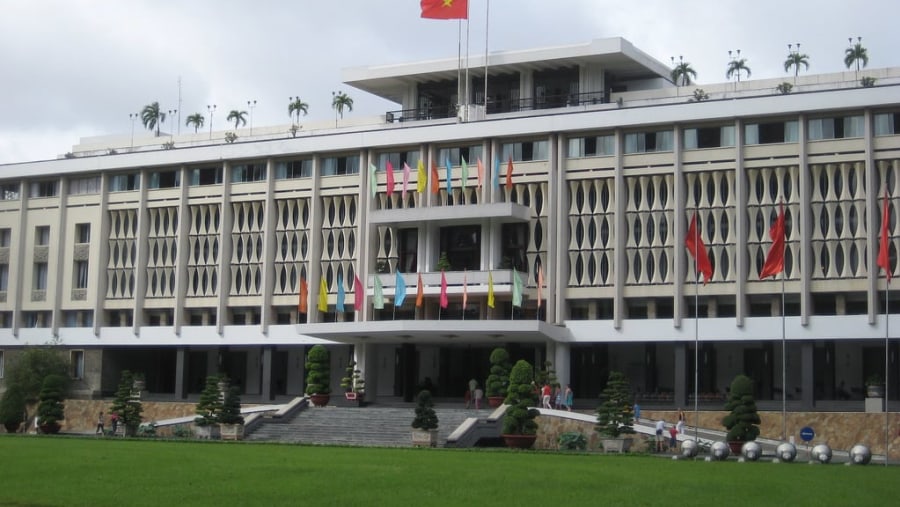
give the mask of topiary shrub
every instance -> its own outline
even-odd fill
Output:
[[[491,366],[486,388],[488,397],[493,397],[504,396],[508,390],[510,369],[511,367],[509,354],[505,348],[499,347],[493,350],[490,356],[490,360]]]
[[[755,440],[760,432],[758,425],[761,422],[753,396],[753,381],[745,375],[739,375],[732,381],[725,409],[731,413],[721,420],[727,431],[726,441],[731,442],[745,442]]]
[[[558,439],[558,448],[561,450],[585,450],[587,447],[587,438],[583,433],[576,431],[571,431],[569,432],[565,432],[560,435]]]
[[[418,393],[416,400],[415,416],[411,424],[412,428],[426,431],[438,428],[438,418],[433,407],[434,406],[431,393],[427,390],[423,390]]]
[[[123,370],[120,375],[120,380],[110,413],[117,414],[118,419],[118,423],[124,426],[126,435],[131,436],[135,435],[142,421],[142,405],[140,401],[139,391],[135,390],[134,374],[128,370]]]
[[[244,423],[244,419],[241,414],[241,409],[240,388],[236,386],[231,386],[226,392],[221,410],[218,417],[218,422],[222,424],[238,425]]]
[[[305,365],[307,372],[306,384],[307,383],[305,392],[307,395],[320,394],[330,394],[330,354],[327,348],[322,345],[314,345],[308,352]]]
[[[60,375],[51,374],[47,376],[44,380],[39,396],[40,402],[37,413],[39,418],[39,425],[43,433],[55,433],[59,431],[60,427],[60,421],[64,420],[64,405],[63,401],[65,394],[65,387],[67,383],[67,379]]]
[[[536,435],[538,427],[535,418],[539,415],[539,411],[533,408],[536,402],[533,385],[533,369],[530,363],[524,360],[519,360],[513,367],[510,374],[510,379],[507,397],[504,403],[509,405],[503,420],[503,434],[512,435]]]
[[[633,427],[634,414],[633,410],[634,402],[630,385],[624,374],[614,370],[609,376],[607,384],[602,393],[602,401],[597,410],[597,422],[594,429],[602,436],[610,438],[617,438],[624,434],[635,434]]]
[[[0,422],[5,428],[8,433],[15,433],[26,418],[24,414],[26,407],[25,398],[21,388],[17,385],[13,385],[8,387],[0,401]]]
[[[223,402],[220,394],[219,383],[224,380],[218,376],[214,375],[207,376],[205,385],[195,409],[197,416],[193,421],[199,426],[207,426],[217,424],[223,408]]]

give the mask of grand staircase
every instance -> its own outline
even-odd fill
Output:
[[[414,407],[392,407],[370,406],[361,408],[328,406],[319,408],[307,408],[300,411],[286,422],[277,422],[266,420],[249,434],[245,436],[245,440],[331,445],[411,447],[411,423],[414,417]],[[449,435],[469,417],[485,418],[493,411],[489,409],[474,410],[470,409],[435,407],[439,423],[439,446],[443,445]]]

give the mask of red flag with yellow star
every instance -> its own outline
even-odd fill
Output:
[[[467,0],[420,0],[421,18],[440,19],[468,19],[468,4]]]

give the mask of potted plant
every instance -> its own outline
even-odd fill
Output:
[[[732,453],[738,454],[745,442],[755,440],[760,432],[758,425],[761,421],[753,396],[753,381],[745,375],[739,375],[732,381],[725,410],[731,412],[721,420],[727,431],[726,440],[731,448]]]
[[[330,400],[330,354],[327,348],[322,345],[315,345],[309,349],[305,366],[307,371],[306,385],[306,394],[309,395],[314,406],[319,407],[327,405]]]
[[[499,407],[503,402],[506,393],[508,389],[510,368],[511,368],[509,354],[505,348],[497,347],[492,352],[490,356],[491,367],[486,386],[489,406],[493,408]]]
[[[219,384],[220,378],[215,375],[207,376],[205,385],[195,409],[197,416],[194,420],[195,435],[199,438],[208,439],[216,439],[220,437],[219,417],[223,408],[223,400],[220,393]]]
[[[869,398],[884,398],[885,390],[885,383],[881,374],[877,373],[874,373],[867,378],[865,383],[866,387],[866,396]]]
[[[37,412],[39,420],[39,427],[42,433],[49,434],[53,434],[58,433],[61,427],[60,421],[64,420],[64,406],[63,401],[66,379],[59,375],[48,375],[43,381],[41,390],[39,396],[40,402]]]
[[[243,427],[244,419],[241,414],[240,388],[236,386],[231,386],[226,392],[221,410],[218,416],[218,421],[220,425],[220,432],[222,440],[241,440],[243,437]]]
[[[438,439],[438,418],[433,407],[432,394],[427,390],[423,390],[418,393],[416,400],[415,415],[411,425],[412,429],[412,442],[415,447],[436,447]]]
[[[116,414],[117,420],[116,426],[122,425],[126,436],[134,436],[142,421],[142,405],[140,401],[140,391],[135,390],[134,374],[127,370],[123,370],[120,375],[120,380],[110,413]]]
[[[356,361],[350,361],[345,371],[345,375],[341,381],[341,386],[345,391],[344,396],[349,401],[356,401],[360,406],[363,401],[365,393],[365,381],[362,376],[362,372],[356,368]]]
[[[19,385],[15,384],[8,387],[0,401],[0,422],[5,428],[8,434],[17,432],[20,426],[25,420],[25,414],[26,406],[24,393]]]
[[[448,257],[447,252],[442,252],[437,262],[436,266],[439,271],[451,271],[452,265]]]
[[[536,402],[533,387],[533,369],[530,363],[524,360],[519,360],[513,367],[510,374],[508,392],[504,403],[509,405],[504,416],[501,436],[508,447],[519,448],[530,448],[536,439],[538,426],[535,419],[540,413],[533,407]]]
[[[602,402],[597,409],[597,422],[594,428],[600,436],[604,451],[628,452],[634,439],[623,436],[636,433],[633,428],[634,415],[633,411],[634,401],[630,385],[624,374],[614,370],[609,376],[607,384],[602,393]]]

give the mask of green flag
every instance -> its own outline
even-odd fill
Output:
[[[515,307],[521,307],[522,303],[523,283],[519,274],[518,270],[513,270],[513,281],[512,304]]]
[[[373,304],[375,309],[383,309],[384,305],[383,286],[379,276],[376,274],[374,278],[374,300]]]
[[[461,188],[465,189],[467,187],[468,179],[468,167],[465,158],[461,156]]]
[[[376,197],[377,190],[376,167],[370,163],[369,166],[370,191],[372,198]]]

